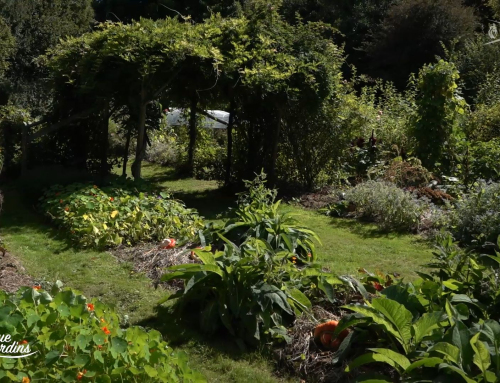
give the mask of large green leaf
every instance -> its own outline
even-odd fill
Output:
[[[371,307],[362,305],[348,305],[343,307],[350,310],[364,315],[365,316],[372,319],[376,323],[384,326],[385,330],[392,334],[392,335],[402,343],[403,341],[400,334],[390,321],[389,321],[383,316],[378,311]]]
[[[479,339],[480,333],[478,333],[471,338],[470,343],[474,351],[474,355],[473,360],[474,364],[481,370],[484,375],[491,364],[491,358],[488,349],[484,343]]]
[[[371,348],[369,350],[381,355],[383,355],[393,360],[398,366],[402,368],[403,371],[407,369],[410,365],[410,361],[405,356],[390,349],[380,348]]]
[[[296,303],[300,305],[301,309],[300,311],[309,310],[312,306],[312,305],[310,301],[301,291],[296,288],[292,288],[287,290],[287,292],[290,298]]]
[[[429,357],[431,358],[426,358],[418,360],[419,361],[414,362],[406,369],[405,374],[409,373],[413,370],[422,367],[428,367],[432,368],[444,362],[442,358],[434,357]]]
[[[425,336],[435,329],[440,327],[439,325],[444,312],[440,311],[438,312],[426,313],[415,322],[413,326],[415,340],[415,344],[418,345],[422,340]]]
[[[404,306],[395,301],[385,298],[377,298],[372,301],[372,307],[380,312],[392,323],[397,330],[400,336],[400,340],[402,340],[402,344],[407,353],[409,350],[409,345],[411,338],[411,327],[413,318],[411,312],[407,310]]]
[[[429,348],[428,352],[430,352],[434,351],[446,356],[450,360],[454,363],[458,365],[460,365],[460,351],[458,347],[452,344],[445,342],[440,342]]]
[[[382,354],[373,353],[369,353],[361,356],[352,361],[345,369],[346,372],[350,372],[354,369],[363,365],[370,363],[379,362],[388,364],[395,369],[399,369],[399,365],[392,359]]]

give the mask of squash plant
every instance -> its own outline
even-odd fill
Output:
[[[188,209],[180,202],[172,199],[168,193],[140,192],[136,190],[112,186],[102,189],[94,185],[88,185],[75,183],[64,187],[57,185],[51,187],[45,191],[41,201],[41,209],[59,226],[66,230],[74,241],[83,246],[100,248],[116,246],[123,243],[129,245],[142,241],[157,241],[170,237],[176,238],[178,243],[194,239],[199,231],[203,226],[202,218],[193,210]]]
[[[186,354],[174,352],[163,340],[160,333],[156,331],[147,332],[136,325],[125,329],[120,328],[118,315],[112,310],[97,300],[90,300],[74,290],[62,288],[62,284],[58,281],[53,287],[50,293],[37,286],[33,288],[21,288],[15,295],[0,291],[0,334],[9,334],[14,344],[26,344],[34,354],[24,358],[14,359],[0,358],[0,382],[20,381],[81,382],[205,382],[204,378],[188,366]]]
[[[200,327],[204,332],[213,333],[220,329],[224,329],[230,333],[242,348],[246,344],[254,346],[271,338],[288,340],[286,326],[290,325],[296,316],[304,313],[308,313],[312,303],[306,295],[314,296],[321,291],[330,299],[334,300],[334,286],[347,284],[341,280],[326,273],[322,273],[317,267],[300,270],[289,261],[290,253],[286,251],[275,251],[270,244],[256,237],[238,246],[222,236],[220,237],[225,243],[224,249],[213,253],[210,246],[193,251],[202,263],[171,266],[161,280],[166,281],[177,279],[184,280],[184,288],[176,294],[166,297],[163,301],[176,300],[175,307],[180,310],[187,309],[191,312],[196,309],[200,314]]]

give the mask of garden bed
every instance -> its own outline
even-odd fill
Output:
[[[171,249],[162,249],[158,243],[144,243],[132,247],[120,246],[110,252],[121,261],[126,262],[131,262],[134,266],[134,271],[138,273],[144,273],[147,277],[151,279],[155,288],[161,285],[164,287],[183,288],[183,282],[179,280],[172,281],[165,283],[161,283],[161,277],[165,272],[166,268],[176,265],[198,262],[191,253],[192,245],[188,244],[184,246]]]
[[[26,271],[19,261],[7,252],[2,256],[0,251],[0,289],[9,292],[13,292],[17,291],[20,287],[25,286],[31,286],[33,283],[32,278],[26,274]]]

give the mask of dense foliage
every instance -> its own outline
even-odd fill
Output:
[[[364,305],[350,305],[345,307],[356,313],[344,317],[335,332],[352,325],[356,326],[356,335],[351,341],[364,343],[370,352],[353,360],[345,371],[350,371],[368,363],[379,362],[388,364],[399,381],[435,379],[446,382],[462,379],[467,382],[493,382],[497,379],[500,366],[498,345],[500,334],[498,319],[498,276],[499,256],[482,256],[461,250],[448,238],[443,238],[431,266],[431,274],[420,274],[422,278],[412,283],[398,283],[381,290],[380,295]],[[389,377],[380,376],[378,381],[389,382]],[[358,381],[365,381],[371,378],[367,375]]]
[[[0,291],[0,328],[3,334],[9,334],[13,345],[21,345],[24,350],[34,354],[25,359],[1,359],[0,378],[1,382],[21,381],[26,382],[39,380],[65,382],[83,381],[108,382],[205,382],[204,378],[188,366],[186,354],[175,352],[164,342],[160,333],[154,330],[148,332],[137,326],[122,328],[117,314],[111,309],[97,300],[89,300],[78,292],[66,288],[58,281],[49,292],[39,286],[22,288],[16,294],[10,294]]]
[[[140,192],[132,187],[125,187],[121,185],[112,185],[101,189],[95,185],[85,184],[72,184],[64,187],[55,185],[46,190],[41,200],[40,209],[68,234],[73,241],[80,245],[100,248],[149,241],[159,241],[171,237],[176,238],[179,243],[186,242],[195,238],[199,229],[203,228],[203,222],[196,212],[187,208],[180,202],[172,199],[170,195],[164,192]]]

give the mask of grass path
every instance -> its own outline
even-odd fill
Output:
[[[39,281],[53,281],[60,279],[67,285],[115,306],[120,313],[129,315],[131,323],[167,324],[164,331],[168,339],[173,340],[186,329],[170,325],[169,319],[154,312],[155,302],[166,293],[152,288],[147,277],[133,272],[132,265],[119,262],[108,252],[75,249],[54,229],[49,226],[46,220],[34,211],[33,203],[27,203],[16,189],[6,187],[4,209],[0,217],[0,235],[4,240],[10,252],[20,259],[29,274]],[[323,264],[338,274],[355,272],[360,267],[387,272],[396,271],[411,278],[416,270],[430,258],[430,251],[418,237],[409,235],[383,235],[373,225],[361,224],[354,221],[337,220],[287,204],[283,209],[296,215],[301,223],[317,231],[323,244],[318,250]],[[188,352],[195,368],[203,372],[210,382],[283,382],[288,380],[276,377],[273,371],[273,366],[258,353],[243,354],[222,339],[215,343],[207,343],[188,330],[189,342],[176,346]],[[171,171],[147,164],[144,169],[144,177],[160,186],[171,189],[175,197],[184,200],[188,206],[196,208],[208,219],[213,220],[231,204],[232,200],[218,191],[216,182],[200,181],[189,179],[176,179]]]

